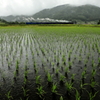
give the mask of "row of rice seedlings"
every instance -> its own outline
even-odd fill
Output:
[[[5,93],[5,95],[8,100],[12,100],[13,98],[12,94],[11,96],[11,91],[8,91],[6,95]]]
[[[24,87],[22,87],[24,99],[27,100],[28,100],[29,97],[29,93],[28,95],[29,90]]]

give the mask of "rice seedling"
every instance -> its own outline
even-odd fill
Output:
[[[87,68],[87,67],[85,65],[83,72],[84,70],[86,74]]]
[[[34,68],[36,68],[36,62],[34,60]]]
[[[96,86],[100,86],[99,85],[96,81],[92,80],[90,84],[91,88],[93,88],[93,90]]]
[[[59,95],[57,92],[57,84],[54,84],[54,82],[51,89],[52,95],[52,99],[55,100],[57,96],[58,95]]]
[[[56,94],[57,92],[57,84],[53,84],[52,87],[51,91],[53,91],[51,92]]]
[[[63,64],[66,65],[66,58],[64,54],[62,57]]]
[[[30,71],[26,70],[25,69],[24,76],[27,80],[28,77],[26,76],[28,76],[28,72]]]
[[[36,68],[38,67],[34,68],[35,73],[38,74],[38,68]]]
[[[11,95],[11,91],[8,91],[7,94],[5,94],[8,100],[12,100],[13,98]]]
[[[72,74],[71,79],[72,84],[73,83],[75,78],[75,74]]]
[[[28,97],[26,98],[25,99],[25,100],[29,100],[29,97]],[[23,100],[21,97],[20,100]]]
[[[40,77],[42,76],[39,75],[35,77],[35,82],[36,84],[40,84]]]
[[[83,71],[82,74],[81,78],[82,82],[83,84],[84,82],[85,77],[86,79],[86,71]]]
[[[70,56],[72,55],[69,53],[68,59],[70,62],[71,58]]]
[[[92,72],[92,78],[94,78],[96,74],[96,69],[93,69]]]
[[[25,98],[28,97],[29,93],[28,95],[29,90],[28,90],[23,87],[22,86],[23,94]]]
[[[38,86],[37,89],[37,94],[38,94],[40,98],[44,100],[44,96],[46,92],[43,90],[43,86]]]
[[[47,75],[48,86],[52,86],[51,85],[53,81],[52,77],[54,76],[49,74],[51,73],[48,72]]]
[[[65,84],[66,92],[67,96],[70,96],[73,90],[74,90],[73,83],[69,82],[66,82]]]
[[[77,89],[76,92],[75,96],[76,100],[81,100],[81,97],[79,92],[78,91]]]
[[[97,93],[99,93],[99,91],[98,91],[93,94],[91,93],[93,92],[88,92],[87,90],[87,92],[89,96],[89,100],[94,100],[95,96],[96,98]]]
[[[60,100],[64,100],[62,96],[60,96]]]
[[[64,83],[65,76],[61,74],[60,77],[60,84],[63,85]]]
[[[57,67],[55,71],[57,77],[59,74],[59,69]]]
[[[87,66],[88,60],[89,59],[85,59],[85,63],[84,61],[85,64],[85,68]]]
[[[73,68],[72,67],[72,62],[69,62],[69,69]]]
[[[27,78],[24,77],[24,84],[26,87],[27,82]]]
[[[100,66],[100,56],[98,59],[98,66]]]
[[[17,59],[16,64],[16,70],[18,73],[19,67],[19,61]]]
[[[68,73],[70,72],[68,67],[65,67],[65,76],[68,77]]]
[[[11,63],[12,62],[8,61],[8,69],[10,69]]]
[[[1,75],[4,82],[5,80],[5,76],[4,72],[1,72]]]
[[[18,72],[14,71],[14,78],[13,78],[16,82],[17,73]]]

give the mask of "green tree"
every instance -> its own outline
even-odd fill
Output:
[[[97,24],[100,24],[100,20],[99,20]]]

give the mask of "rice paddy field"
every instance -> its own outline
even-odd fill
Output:
[[[93,27],[65,26],[7,26],[5,27],[0,27],[0,100],[100,100],[100,27]]]

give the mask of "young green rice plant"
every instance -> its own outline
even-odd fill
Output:
[[[87,90],[87,92],[89,96],[89,100],[94,100],[94,99],[99,91],[98,91],[93,94],[92,92],[88,92]]]
[[[35,82],[36,84],[40,84],[40,75],[37,75],[35,78]]]
[[[98,65],[100,68],[100,56],[98,59]]]
[[[70,72],[68,67],[65,67],[65,76],[68,77],[68,73]]]
[[[79,87],[80,85],[80,90],[79,88],[80,92],[80,94],[81,96],[83,92],[84,94],[84,90],[85,90],[87,89],[83,86],[86,86],[90,84],[88,83],[83,83],[81,80]]]
[[[5,76],[4,72],[1,72],[2,76],[1,74],[3,81],[5,81]]]
[[[35,60],[34,63],[34,69],[35,73],[39,73],[38,72],[37,66]]]
[[[32,59],[34,59],[34,52],[32,50]]]
[[[72,74],[71,79],[72,84],[73,83],[75,78],[75,75],[77,74]]]
[[[66,92],[67,96],[70,96],[73,89],[74,89],[73,84],[74,83],[68,82],[65,83]]]
[[[12,62],[8,61],[8,69],[10,69],[11,63]]]
[[[21,46],[20,53],[22,56],[23,51],[22,47]]]
[[[92,69],[92,78],[93,80],[96,74],[96,69]]]
[[[87,69],[86,65],[84,68],[85,74],[87,70]]]
[[[26,60],[28,60],[28,55],[26,53]]]
[[[44,94],[47,93],[43,90],[43,86],[38,86],[37,89],[37,93],[42,100],[44,100]]]
[[[22,87],[24,97],[27,98],[29,94],[28,95],[29,90],[25,89],[27,88]]]
[[[81,78],[83,84],[84,82],[85,77],[86,79],[86,71],[83,71],[81,75],[82,75]]]
[[[41,51],[44,56],[45,56],[45,52],[44,48],[41,48]]]
[[[26,72],[28,68],[28,60],[25,61],[25,65],[24,68]]]
[[[64,80],[66,77],[65,76],[61,74],[60,77],[60,84],[63,85],[64,84]]]
[[[56,62],[57,57],[55,55],[54,58],[54,62]]]
[[[53,84],[51,90],[52,94],[52,98],[53,100],[56,99],[57,94],[58,96],[57,89],[57,84]]]
[[[53,62],[51,62],[51,66],[54,66],[55,63]]]
[[[35,69],[36,67],[36,62],[34,60],[34,65],[33,65]]]
[[[79,57],[79,64],[81,62],[82,58],[83,57]]]
[[[29,100],[29,97],[28,97],[26,98],[25,99],[25,100]],[[23,100],[21,97],[20,100]]]
[[[18,73],[19,69],[19,61],[17,59],[16,64],[16,70]]]
[[[88,60],[90,56],[90,52],[87,56],[87,58]]]
[[[55,71],[54,64],[54,62],[51,62],[51,64],[53,72]]]
[[[48,71],[47,67],[44,67],[44,72],[45,70],[46,76],[47,76],[49,69]]]
[[[11,95],[11,91],[7,91],[9,92],[6,94],[5,94],[7,98],[7,100],[12,100],[13,98]]]
[[[97,82],[93,80],[92,80],[90,84],[89,84],[91,88],[92,92],[94,92],[96,86],[99,86],[98,82]]]
[[[24,72],[24,76],[27,80],[28,72],[30,71],[26,70]]]
[[[57,77],[59,73],[59,68],[58,69],[57,67],[55,71]]]
[[[69,53],[68,58],[69,62],[71,59],[71,53]]]
[[[100,47],[98,50],[99,56],[100,54]]]
[[[24,76],[24,84],[26,87],[27,81],[27,80]]]
[[[54,76],[49,74],[51,73],[48,72],[47,75],[48,86],[51,86],[53,81],[52,77]]]
[[[87,66],[88,60],[89,59],[85,59],[84,64],[85,62],[85,68]]]
[[[92,61],[92,67],[96,66],[95,65],[95,63],[93,59]]]
[[[36,68],[38,67],[34,68],[34,70],[37,76],[38,72],[38,68]]]
[[[77,89],[76,90],[75,98],[77,98],[74,100],[81,100],[81,96]]]
[[[53,84],[51,89],[52,93],[55,93],[56,95],[57,91],[57,84]]]
[[[60,100],[64,100],[62,96],[60,96]]]
[[[60,67],[63,72],[64,67],[63,65],[63,63],[61,67]]]
[[[18,72],[14,71],[14,78],[13,78],[16,82],[17,73]]]
[[[69,64],[69,69],[73,68],[72,67],[72,62],[67,63]]]
[[[66,65],[66,58],[64,54],[62,57],[63,64]]]
[[[56,65],[59,67],[59,63],[60,64],[58,60]]]

